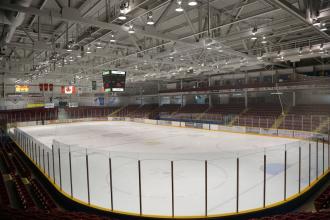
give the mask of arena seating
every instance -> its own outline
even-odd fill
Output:
[[[133,111],[129,113],[128,114],[129,117],[148,118],[149,118],[151,114],[155,112],[157,110],[158,106],[158,104],[147,104],[142,106],[141,106]]]
[[[252,105],[233,122],[233,125],[238,125],[243,126],[254,127],[271,128],[272,126],[275,122],[277,118],[281,115],[282,111],[282,109],[280,105],[274,104],[257,104]]]
[[[271,217],[256,218],[252,218],[249,220],[329,220],[330,218],[330,212],[328,211],[326,212],[295,212],[286,214],[270,216]]]
[[[91,214],[83,212],[76,212],[61,210],[44,211],[40,210],[25,210],[16,209],[8,207],[2,207],[1,205],[0,210],[0,219],[22,220],[24,219],[29,220],[29,219],[38,220],[70,220],[74,219],[85,220],[115,220],[115,218],[106,217],[98,216],[100,215]]]
[[[70,118],[80,118],[99,117],[106,117],[108,116],[118,109],[119,108],[113,107],[108,107],[90,106],[84,106],[80,107],[70,108],[65,108],[65,110]]]
[[[181,105],[179,104],[164,104],[160,106],[159,106],[156,111],[160,113],[170,113],[177,112],[181,107]]]
[[[30,108],[22,109],[4,110],[0,111],[0,119],[1,121],[10,123],[15,122],[34,121],[49,120],[53,120],[58,118],[58,108],[45,108],[41,107],[39,108]]]
[[[206,111],[209,107],[209,105],[207,104],[188,104],[180,108],[178,112],[176,113],[202,113]]]
[[[27,209],[35,209],[37,208],[35,203],[34,202],[31,196],[27,190],[23,182],[22,181],[21,177],[17,175],[14,175],[12,176],[15,187],[18,194],[19,199],[21,204],[20,204],[22,208],[26,210]]]
[[[325,191],[324,191],[318,196],[314,202],[314,204],[316,211],[319,211],[325,209],[329,209],[330,207],[330,186],[328,186]]]
[[[209,114],[214,114],[229,115],[231,114],[236,115],[241,113],[245,108],[244,104],[216,104],[218,105],[214,105],[206,112]]]
[[[129,115],[131,115],[141,106],[139,105],[128,105],[124,107],[118,111],[115,115],[115,116],[122,117],[129,117]]]
[[[288,80],[281,82],[250,82],[241,84],[231,84],[227,85],[209,86],[211,87],[206,86],[194,88],[192,87],[185,87],[182,89],[164,89],[159,92],[161,93],[165,93],[184,92],[201,91],[224,90],[235,89],[254,88],[271,87],[275,87],[277,83],[278,86],[287,86],[308,85],[314,85],[329,84],[330,80],[328,79],[318,79],[314,80],[310,79],[306,80],[307,79],[299,79],[295,80]]]
[[[284,118],[282,122],[278,128],[284,129],[301,130],[310,131],[314,131],[320,129],[320,130],[324,129],[326,132],[329,128],[330,123],[329,119],[330,115],[330,105],[298,105],[291,108],[289,112]]]
[[[42,209],[47,210],[52,210],[57,209],[57,206],[53,200],[49,195],[48,192],[46,192],[38,181],[30,177],[29,180],[29,181],[31,185],[32,191],[35,196],[38,200],[42,206]]]
[[[2,173],[1,172],[0,179],[0,207],[9,206],[10,204],[8,193],[5,185]]]

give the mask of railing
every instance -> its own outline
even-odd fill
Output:
[[[288,139],[280,139],[281,144],[274,146],[265,143],[265,147],[258,147],[254,149],[236,151],[231,149],[202,153],[141,153],[108,151],[74,145],[70,145],[54,140],[51,145],[46,145],[22,130],[16,128],[11,130],[10,134],[21,149],[63,194],[83,204],[110,211],[146,216],[151,215],[172,217],[187,216],[219,216],[255,210],[261,210],[292,199],[302,194],[312,186],[329,171],[330,163],[329,134],[321,134],[294,131],[278,132],[264,129],[254,130],[248,127],[231,127],[209,123],[121,118],[115,118],[112,120],[124,120],[141,122],[159,125],[172,125],[176,126],[202,128],[212,130],[225,130],[239,132],[254,132],[262,134],[287,136],[301,138],[296,140]],[[246,137],[239,144],[243,149]],[[260,137],[262,143],[265,137]],[[201,143],[201,147],[208,143]]]
[[[206,87],[193,88],[193,87],[188,88],[176,89],[165,89],[160,91],[160,93],[166,93],[183,92],[204,91],[221,90],[236,89],[257,88],[267,87],[286,86],[291,86],[312,85],[326,85],[330,84],[330,79],[328,78],[323,78],[325,79],[309,80],[304,80],[288,81],[276,83],[268,82],[259,82],[243,84],[227,85],[216,86]]]
[[[183,113],[171,115],[170,114],[162,113],[160,115],[160,119],[177,121],[178,120],[192,122],[201,122],[224,125],[229,126],[241,126],[259,128],[275,128],[293,130],[305,131],[309,131],[326,132],[330,130],[330,117],[326,115],[285,115],[282,120],[277,127],[273,127],[278,117],[276,116],[243,116],[228,114],[224,115],[220,114],[211,114],[205,113],[199,119],[200,114],[195,113]]]

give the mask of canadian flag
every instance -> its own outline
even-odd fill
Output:
[[[64,94],[75,94],[76,90],[75,91],[75,86],[61,86],[61,93]]]

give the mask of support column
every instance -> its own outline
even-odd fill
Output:
[[[293,62],[293,68],[292,79],[295,80],[296,80],[297,76],[296,71],[296,62]]]
[[[140,87],[140,105],[143,105],[143,96],[142,87]]]
[[[159,80],[157,85],[158,93],[158,106],[161,106],[161,102],[160,91],[160,84]]]
[[[246,90],[244,94],[245,102],[245,108],[249,107],[248,106],[248,94]]]
[[[292,93],[292,106],[296,106],[296,93],[294,90]]]

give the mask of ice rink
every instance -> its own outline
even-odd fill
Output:
[[[120,211],[140,213],[138,160],[140,160],[141,174],[141,204],[143,214],[164,215],[170,216],[172,207],[171,161],[173,161],[173,170],[174,212],[176,216],[204,215],[206,210],[205,200],[207,191],[207,211],[208,215],[236,212],[237,188],[237,165],[239,165],[239,190],[238,194],[239,202],[239,211],[262,207],[264,196],[264,170],[266,174],[265,205],[272,204],[297,193],[328,168],[328,147],[319,143],[300,140],[295,139],[214,131],[190,128],[182,128],[121,121],[111,121],[107,122],[85,122],[28,127],[19,128],[46,146],[42,155],[48,155],[49,159],[44,156],[40,156],[39,161],[40,166],[48,173],[63,190],[74,197],[87,202],[89,196],[91,204]],[[284,184],[285,149],[287,153],[287,163],[286,188]],[[301,149],[300,180],[301,184],[299,188],[299,148]],[[71,168],[72,178],[70,178],[69,151],[71,151]],[[110,179],[109,157],[111,159],[112,179]],[[51,148],[54,144],[54,160],[52,160]],[[86,152],[88,156],[88,172],[86,166]],[[264,166],[264,155],[266,155],[266,170]],[[110,184],[112,180],[112,199]],[[205,179],[207,171],[207,185]],[[309,173],[309,162],[311,168]]]

